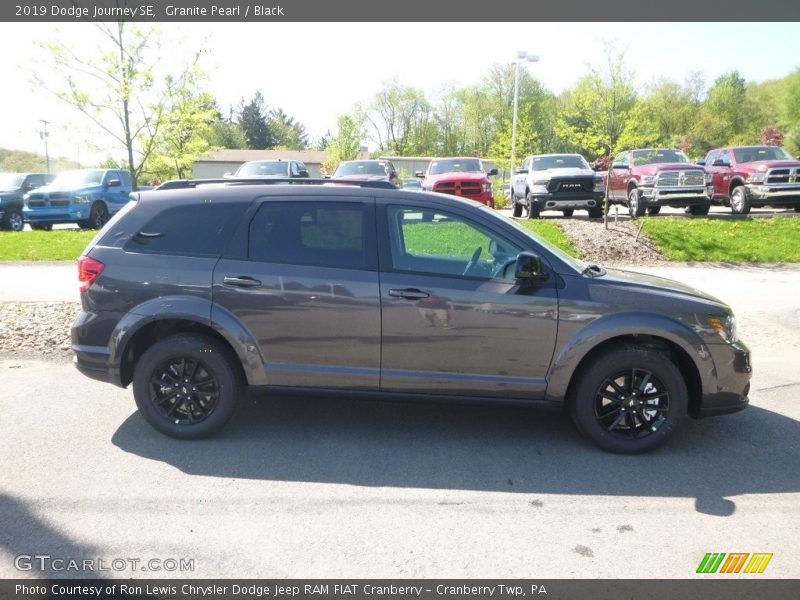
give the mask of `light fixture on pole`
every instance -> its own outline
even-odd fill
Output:
[[[46,164],[46,171],[49,175],[50,171],[50,164],[48,142],[49,135],[48,126],[50,122],[41,118],[40,121],[43,125],[43,129],[39,131],[40,138],[44,141],[45,146]]]
[[[511,158],[510,171],[512,174],[515,167],[516,155],[516,136],[518,105],[519,87],[519,71],[520,63],[524,61],[529,62],[539,62],[539,55],[528,54],[527,51],[518,51],[515,63],[515,73],[514,88],[513,107],[512,130],[511,153]]]

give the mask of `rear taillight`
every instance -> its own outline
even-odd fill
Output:
[[[79,277],[80,285],[80,292],[86,292],[95,281],[105,268],[105,264],[98,260],[85,256],[81,256],[78,260]]]

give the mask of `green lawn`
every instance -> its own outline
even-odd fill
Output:
[[[520,222],[523,226],[546,240],[568,254],[575,257],[580,257],[580,254],[567,237],[562,230],[555,222],[544,220],[524,220]]]
[[[56,260],[76,260],[97,232],[93,231],[67,230],[48,231],[0,232],[0,261],[33,261]]]
[[[800,218],[774,218],[721,219],[647,218],[643,229],[669,259],[680,261],[751,262],[800,262]]]

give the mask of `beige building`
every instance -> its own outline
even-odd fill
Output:
[[[193,177],[197,179],[220,178],[227,173],[234,173],[244,162],[259,160],[294,160],[304,162],[311,178],[318,178],[323,176],[322,167],[328,157],[327,151],[309,150],[296,151],[290,150],[256,150],[225,149],[210,152],[194,161],[193,169]],[[358,159],[369,159],[369,153],[361,153]]]

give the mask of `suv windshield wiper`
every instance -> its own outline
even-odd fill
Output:
[[[582,275],[592,277],[598,277],[602,276],[606,274],[606,270],[600,266],[595,264],[589,263],[584,269],[581,274]]]

